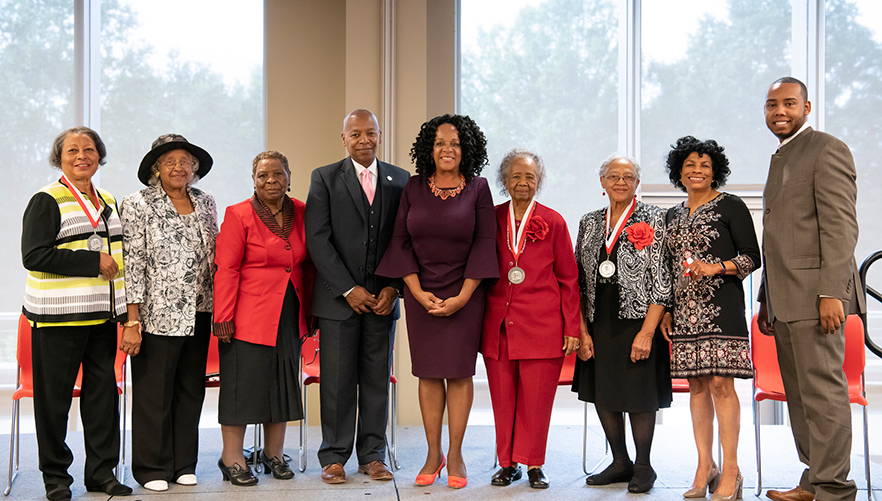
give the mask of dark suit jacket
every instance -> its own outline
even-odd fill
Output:
[[[842,300],[845,314],[865,312],[865,304],[854,254],[858,233],[856,214],[857,187],[855,166],[850,150],[843,142],[828,134],[807,128],[772,156],[763,198],[763,255],[764,265],[758,300],[767,304],[770,318],[788,322],[819,319],[819,296],[830,296]]]
[[[342,294],[356,285],[364,286],[366,282],[365,262],[369,228],[363,191],[357,178],[352,160],[349,156],[344,160],[313,170],[306,206],[306,230],[307,246],[317,270],[312,308],[312,314],[318,317],[335,320],[345,320],[355,313]],[[402,189],[411,176],[406,170],[378,160],[378,190],[382,190],[381,197],[379,238],[377,250],[378,264],[391,238]],[[376,276],[377,290],[370,292],[377,293],[388,284],[401,290],[401,280]],[[398,318],[398,301],[392,313],[394,318]]]

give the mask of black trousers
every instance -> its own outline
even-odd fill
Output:
[[[142,341],[139,354],[131,358],[133,395],[132,404],[132,477],[141,485],[154,480],[173,481],[182,475],[195,473],[198,456],[198,427],[205,394],[205,372],[211,325],[211,313],[197,312],[194,336],[164,336],[142,333]]]
[[[86,456],[84,472],[84,484],[89,487],[100,486],[113,479],[119,456],[120,442],[118,397],[113,366],[117,348],[117,324],[109,321],[99,325],[33,328],[32,333],[32,350],[35,418],[39,463],[45,484],[71,485],[74,479],[67,471],[73,460],[73,454],[65,442],[73,390],[80,364],[84,367],[80,398]]]
[[[318,458],[322,466],[334,463],[346,464],[355,446],[359,464],[366,464],[376,460],[384,461],[386,456],[385,431],[388,415],[388,390],[391,366],[391,354],[394,343],[395,322],[391,315],[379,316],[373,313],[354,314],[349,319],[342,321],[319,319],[321,378],[320,390],[321,420],[323,441],[318,452]]]

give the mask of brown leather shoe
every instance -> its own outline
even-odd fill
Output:
[[[771,490],[767,491],[766,496],[773,501],[812,501],[815,499],[814,494],[798,486],[790,491],[783,491]]]
[[[393,474],[382,461],[376,460],[364,465],[360,465],[358,471],[369,476],[373,480],[390,480],[393,478]]]
[[[321,478],[324,483],[329,484],[338,484],[346,482],[346,475],[342,464],[338,463],[333,463],[323,467],[322,469]]]

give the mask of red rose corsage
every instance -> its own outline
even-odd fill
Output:
[[[628,240],[633,243],[636,249],[640,250],[650,245],[654,239],[654,231],[652,227],[645,222],[641,221],[632,225],[626,229]]]
[[[532,216],[526,229],[526,238],[530,239],[534,242],[538,240],[544,240],[549,230],[548,224],[539,216]]]

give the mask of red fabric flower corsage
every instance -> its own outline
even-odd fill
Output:
[[[648,246],[653,242],[654,236],[654,231],[652,227],[645,222],[641,221],[632,225],[626,229],[628,240],[633,243],[636,249],[640,250]]]
[[[526,229],[526,238],[530,239],[534,242],[538,240],[543,240],[547,235],[549,228],[547,223],[539,216],[532,216]]]

